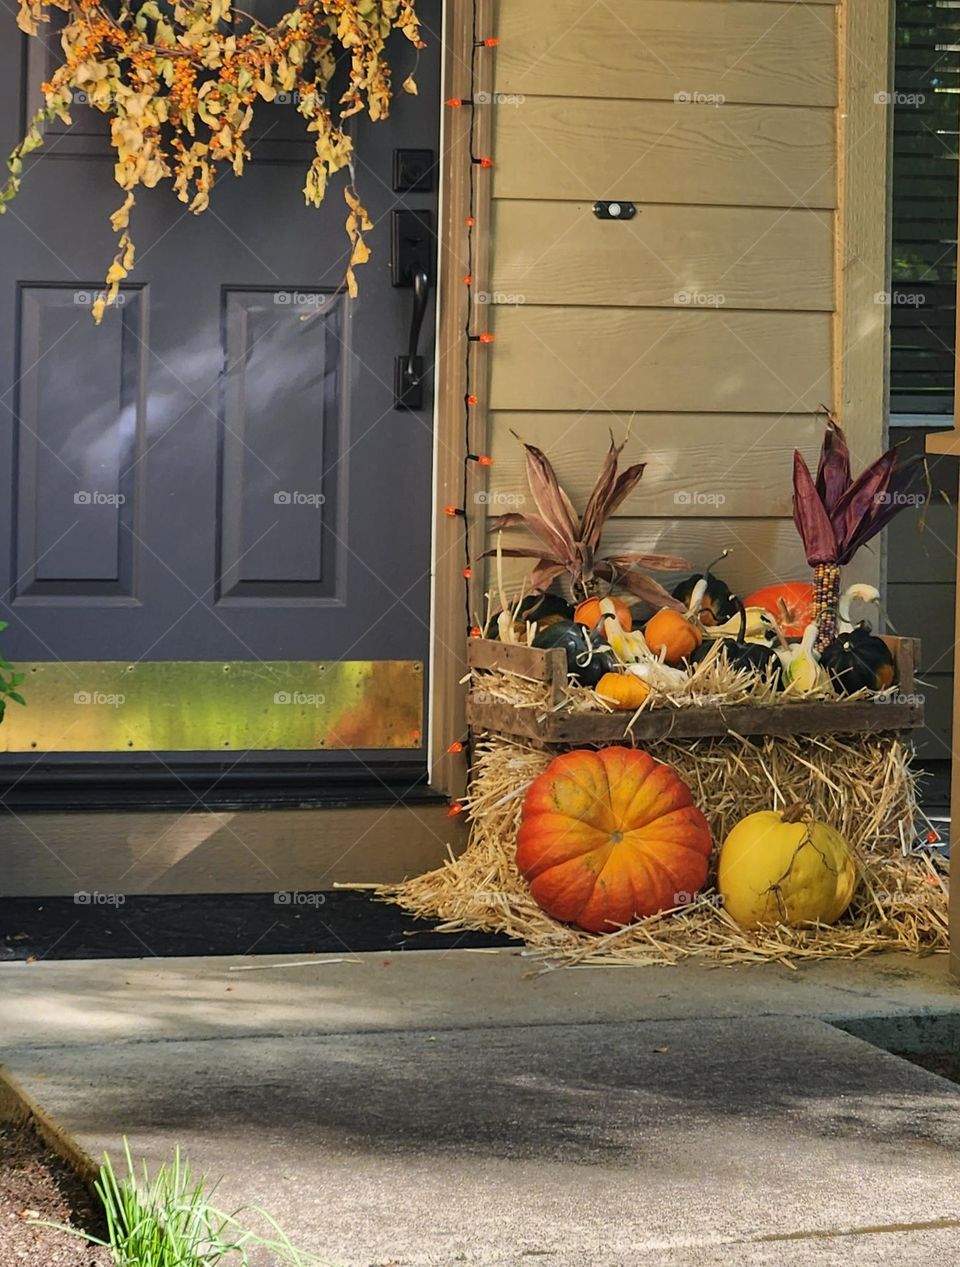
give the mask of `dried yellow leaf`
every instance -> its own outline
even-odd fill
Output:
[[[135,189],[169,179],[178,198],[197,214],[207,208],[217,172],[227,163],[239,176],[251,154],[246,140],[258,101],[274,101],[280,91],[294,105],[316,147],[303,190],[308,204],[322,204],[332,175],[351,165],[354,143],[345,130],[349,117],[365,110],[373,121],[387,117],[393,95],[384,46],[394,29],[421,47],[413,0],[287,0],[293,7],[268,28],[232,6],[232,0],[139,0],[136,6],[107,7],[99,0],[19,0],[18,24],[34,38],[57,9],[65,15],[57,30],[64,59],[42,86],[44,105],[8,161],[8,180],[0,192],[0,213],[20,188],[24,157],[44,144],[43,125],[57,118],[70,125],[70,107],[76,95],[109,119],[115,181],[128,195],[110,220],[120,237],[116,256],[107,273],[107,290],[92,306],[98,323],[135,261],[128,230]],[[362,235],[373,225],[348,183],[346,229],[351,245],[344,285],[351,296],[358,294],[354,269],[371,255]],[[347,84],[338,101],[328,93],[337,67],[345,59]],[[414,96],[419,91],[411,73],[398,90]]]

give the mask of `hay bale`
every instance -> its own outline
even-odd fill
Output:
[[[739,928],[722,909],[712,883],[687,907],[646,919],[601,936],[558,923],[537,906],[514,862],[515,845],[526,787],[545,769],[556,752],[501,736],[487,736],[478,743],[466,807],[472,824],[467,850],[438,870],[380,891],[380,896],[415,914],[442,920],[444,931],[478,930],[505,933],[522,940],[546,966],[581,963],[672,964],[693,956],[729,963],[777,961],[790,965],[813,958],[856,958],[873,952],[896,949],[926,954],[948,949],[947,893],[942,861],[931,854],[905,852],[914,835],[915,781],[910,765],[911,747],[895,735],[817,736],[748,740],[732,736],[691,741],[661,741],[647,747],[654,757],[676,768],[708,818],[718,845],[736,821],[755,811],[802,801],[841,832],[854,849],[861,882],[851,908],[838,924],[797,929],[777,926],[753,933]]]

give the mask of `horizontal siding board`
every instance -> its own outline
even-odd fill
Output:
[[[699,519],[649,518],[617,518],[609,522],[603,536],[601,554],[637,550],[674,553],[686,558],[697,567],[706,566],[726,548],[732,551],[717,572],[741,595],[781,579],[807,578],[809,573],[792,519],[764,518],[725,519],[704,517]],[[503,570],[508,589],[519,584],[531,569],[526,560],[503,559]],[[684,573],[660,574],[659,579],[670,588]],[[520,534],[511,531],[502,534],[504,547],[520,539]],[[490,533],[490,547],[496,547],[496,534]],[[491,570],[496,560],[490,560]]]
[[[713,311],[530,307],[498,308],[492,317],[497,339],[491,365],[490,402],[491,409],[624,410],[699,412],[812,412],[830,398],[831,320],[829,314],[758,313]]]
[[[620,465],[641,461],[648,463],[641,482],[619,510],[622,516],[658,515],[696,518],[712,512],[730,516],[790,516],[792,512],[792,454],[797,446],[814,462],[824,427],[817,415],[650,415],[602,414],[505,412],[492,414],[489,450],[493,459],[487,496],[491,511],[532,510],[527,487],[523,448],[516,436],[545,450],[576,507],[584,507],[609,444],[610,429],[619,440],[630,424],[630,436]]]
[[[496,87],[500,93],[672,100],[677,93],[718,94],[730,102],[773,103],[835,106],[836,87],[833,25],[818,10],[797,4],[782,12],[763,2],[716,3],[712,0],[620,0],[614,5],[586,5],[580,0],[499,0],[496,31],[502,42],[497,56]]]
[[[726,104],[719,107],[657,102],[527,97],[521,105],[495,109],[494,195],[501,198],[592,200],[617,199],[665,203],[828,208],[835,206],[834,117],[830,109]]]
[[[494,204],[492,231],[496,247],[491,285],[492,302],[645,306],[676,306],[678,296],[719,296],[725,308],[814,310],[829,311],[834,307],[832,214],[825,211],[642,205],[633,221],[598,220],[588,202],[498,200]]]

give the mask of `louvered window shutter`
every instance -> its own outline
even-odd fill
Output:
[[[893,174],[891,361],[891,413],[948,414],[953,413],[957,259],[958,123],[960,116],[960,0],[896,0],[896,24]]]

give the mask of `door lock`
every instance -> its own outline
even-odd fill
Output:
[[[401,209],[392,211],[391,224],[391,280],[394,287],[412,287],[415,273],[421,269],[426,271],[429,280],[433,273],[432,264],[434,253],[434,235],[431,211]]]
[[[430,149],[420,149],[400,148],[393,151],[393,159],[392,188],[395,193],[430,192],[434,189],[433,175],[436,164],[434,151]]]

